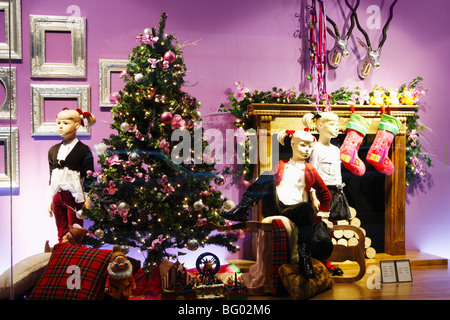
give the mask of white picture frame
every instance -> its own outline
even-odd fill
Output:
[[[0,11],[5,11],[5,27],[4,31],[5,33],[5,42],[0,42],[0,59],[9,59],[11,54],[11,59],[17,60],[18,59],[22,59],[22,39],[21,16],[21,0],[11,0],[11,8],[9,2],[10,1],[0,0]],[[11,17],[11,22],[9,19],[9,13]],[[8,36],[11,35],[11,38]]]
[[[42,85],[32,84],[30,88],[31,100],[31,128],[32,136],[58,136],[56,121],[49,122],[45,122],[45,98],[61,98],[65,99],[70,98],[77,98],[77,108],[81,109],[84,112],[90,112],[90,85]],[[77,135],[84,136],[90,136],[90,128],[80,127],[77,132]]]
[[[16,67],[0,67],[0,79],[1,85],[3,85],[5,89],[5,98],[4,102],[0,106],[0,119],[17,119],[17,92]]]
[[[0,130],[0,141],[4,147],[4,169],[4,173],[0,173],[0,189],[13,188],[19,188],[19,168],[18,129],[17,127],[2,127]]]
[[[112,95],[111,88],[111,72],[117,72],[126,71],[129,60],[111,59],[99,59],[99,104],[101,108],[110,108],[114,106],[109,100],[111,93]]]
[[[86,18],[82,17],[54,16],[30,15],[30,36],[31,42],[30,46],[31,54],[31,77],[36,78],[86,78]],[[71,53],[72,61],[69,63],[54,63],[45,61],[46,52],[45,37],[46,31],[63,32],[71,32]]]

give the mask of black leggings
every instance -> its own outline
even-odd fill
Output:
[[[314,211],[311,205],[307,202],[303,202],[293,205],[284,205],[278,198],[276,189],[275,176],[270,172],[264,172],[257,178],[253,184],[249,187],[245,193],[250,196],[252,196],[261,201],[263,218],[278,215],[284,216],[291,220],[297,227],[310,226],[314,225]]]

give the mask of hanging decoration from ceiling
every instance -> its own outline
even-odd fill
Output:
[[[326,43],[326,18],[324,0],[312,0],[311,4],[308,8],[310,15],[310,20],[308,24],[309,28],[309,39],[310,61],[310,72],[307,79],[311,81],[315,80],[317,93],[316,102],[316,109],[320,110],[319,105],[324,104],[327,110],[331,109],[330,106],[330,100],[326,90],[326,62],[327,58]]]

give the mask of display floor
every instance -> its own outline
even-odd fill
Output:
[[[313,297],[309,300],[450,300],[450,270],[448,266],[448,259],[421,252],[408,252],[404,255],[398,255],[394,256],[383,253],[378,253],[374,259],[366,259],[366,274],[361,280],[353,283],[335,283],[332,289],[328,290]],[[380,283],[379,288],[373,288],[373,283],[374,271],[370,266],[379,267],[379,262],[385,260],[404,260],[406,259],[410,261],[413,282],[391,283]],[[338,265],[344,270],[344,274],[348,276],[359,271],[356,263],[350,262],[345,262]],[[247,260],[235,260],[226,262],[233,263],[243,272],[246,273],[253,263]],[[262,296],[249,296],[249,300],[290,300],[290,296],[278,297],[274,297],[270,295]]]

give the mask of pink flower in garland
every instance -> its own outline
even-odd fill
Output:
[[[159,37],[153,37],[152,34],[148,33],[147,33],[143,35],[139,35],[135,37],[138,42],[139,43],[148,44],[152,44],[158,41],[159,39]]]
[[[117,190],[118,192],[118,188],[114,188],[116,187],[113,181],[110,181],[109,183],[109,187],[104,189],[103,192],[104,194],[113,195],[114,195]]]
[[[113,204],[110,205],[110,210],[108,210],[111,217],[118,216],[122,218],[123,223],[125,223],[129,220],[127,218],[131,216],[131,214],[128,214],[128,210],[126,209],[121,209],[123,210],[118,209],[117,205]]]
[[[105,164],[106,166],[121,165],[123,161],[124,160],[120,160],[117,154],[114,155],[110,157],[105,159]]]
[[[242,84],[239,82],[235,82],[236,92],[235,90],[234,96],[238,102],[242,102],[240,101],[244,100],[246,94],[250,92],[251,91]]]
[[[156,68],[157,66],[158,60],[153,58],[149,58],[148,61],[151,65],[152,68]]]
[[[171,144],[164,139],[163,138],[160,142],[159,146],[160,148],[161,149],[167,153],[171,152],[170,151],[169,147],[170,145]]]
[[[415,129],[413,129],[408,136],[408,139],[411,140],[412,140],[411,145],[412,146],[417,146],[417,142],[419,137],[417,133],[417,130]]]
[[[153,250],[157,249],[161,247],[163,242],[167,239],[163,238],[163,235],[160,235],[156,238],[158,239],[153,240],[152,243],[151,247],[149,247],[149,250]]]

